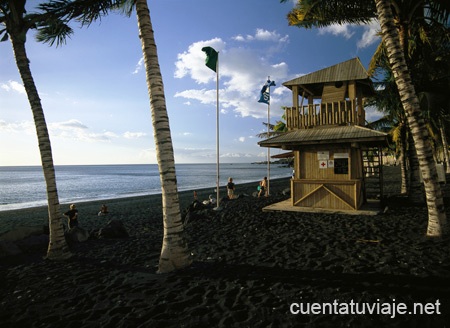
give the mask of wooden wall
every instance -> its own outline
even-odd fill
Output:
[[[363,173],[361,152],[359,148],[341,146],[339,147],[333,146],[323,147],[295,152],[295,177],[292,181],[291,190],[292,205],[296,206],[309,207],[343,210],[356,210],[362,205],[363,199],[362,184],[363,186]],[[347,168],[340,166],[338,170],[336,165],[339,161],[342,163],[347,162]],[[327,161],[326,168],[321,168],[320,163]]]

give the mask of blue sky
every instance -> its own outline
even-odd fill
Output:
[[[379,29],[377,22],[364,26],[349,25],[307,30],[288,26],[286,16],[294,2],[280,4],[278,0],[263,1],[249,0],[210,1],[202,0],[152,0],[149,5],[164,83],[176,163],[214,163],[216,159],[216,92],[215,73],[204,65],[205,55],[200,49],[208,45],[219,51],[220,129],[220,161],[224,163],[261,161],[266,159],[266,149],[258,147],[256,134],[264,131],[263,122],[267,122],[267,105],[257,102],[260,90],[268,76],[277,83],[271,89],[271,123],[281,119],[282,106],[292,106],[291,92],[281,83],[358,56],[366,68],[380,40],[375,34]],[[32,71],[42,102],[51,139],[55,164],[137,164],[156,163],[150,108],[142,60],[142,54],[135,15],[128,17],[117,14],[112,14],[82,30],[74,23],[74,33],[64,46],[57,48],[35,42],[33,31],[28,34],[27,51]],[[40,165],[40,158],[31,110],[18,73],[10,41],[0,43],[0,161],[0,165]],[[367,119],[373,118],[376,112],[368,112]],[[38,1],[28,1],[30,8]]]

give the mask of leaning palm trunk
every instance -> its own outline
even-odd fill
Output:
[[[448,148],[448,144],[444,125],[441,119],[439,119],[440,125],[440,130],[442,145],[443,149],[444,161],[446,169],[446,174],[450,173],[450,158]]]
[[[48,259],[60,260],[69,258],[72,254],[69,250],[65,239],[61,213],[56,184],[55,173],[52,156],[51,145],[46,123],[42,106],[30,69],[24,42],[11,35],[11,40],[17,65],[30,103],[35,123],[41,159],[46,186],[48,204],[49,224],[49,229],[50,233],[47,254]]]
[[[442,194],[438,181],[436,166],[433,157],[432,149],[428,137],[428,132],[421,114],[418,97],[417,96],[406,64],[403,50],[399,41],[399,33],[394,23],[394,20],[390,6],[391,1],[385,0],[375,0],[378,18],[380,23],[383,40],[387,50],[389,60],[399,92],[402,104],[406,114],[408,122],[414,141],[423,179],[428,209],[428,219],[427,236],[439,237],[445,232],[446,226],[446,216]]]
[[[424,186],[421,180],[420,171],[420,165],[412,133],[409,133],[408,135],[409,153],[408,151],[409,157],[409,182],[408,197],[411,202],[417,204],[423,204],[425,201]],[[434,162],[434,156],[433,159]]]
[[[401,171],[401,194],[407,194],[409,189],[409,185],[407,175],[408,170],[407,167],[407,159],[406,154],[407,152],[405,138],[406,140],[405,133],[405,127],[403,126],[401,127],[401,131],[402,137],[397,141],[399,148],[400,154],[399,159]]]
[[[150,101],[156,151],[161,183],[162,192],[164,235],[158,271],[160,273],[165,273],[191,265],[191,260],[187,245],[185,241],[183,225],[181,217],[176,178],[174,155],[172,143],[168,116],[166,106],[163,83],[157,55],[157,50],[152,27],[148,6],[146,0],[136,0],[136,6],[137,16],[142,48],[146,70],[146,76],[148,91],[150,97]]]

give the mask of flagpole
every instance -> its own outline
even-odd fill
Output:
[[[219,145],[219,53],[218,53],[216,65],[216,162],[217,167],[216,194],[216,199],[217,209],[219,209],[220,201],[220,194],[219,190],[220,184],[220,178]]]
[[[268,165],[267,172],[268,170],[267,177],[267,196],[271,195],[270,194],[270,147],[267,148],[268,155],[267,153]],[[270,138],[270,99],[269,97],[268,106],[268,136],[266,137]],[[268,83],[268,90],[270,96],[270,83]],[[268,76],[268,81],[270,81],[270,76]]]

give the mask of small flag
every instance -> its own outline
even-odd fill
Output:
[[[271,86],[275,86],[275,82],[273,81],[268,80],[261,90],[260,94],[260,98],[257,102],[269,104],[270,102],[270,96],[269,87]]]
[[[206,66],[213,70],[213,71],[217,72],[217,66],[218,56],[218,52],[216,51],[211,47],[203,47],[202,50],[203,51],[206,53],[207,57],[205,61]]]

